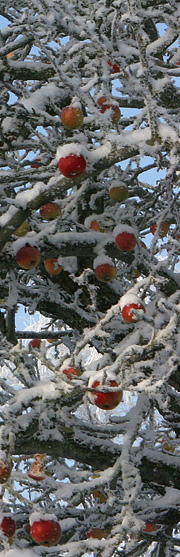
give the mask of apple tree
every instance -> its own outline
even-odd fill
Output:
[[[0,478],[1,487],[0,544],[3,557],[65,556],[69,557],[168,556],[179,555],[180,487],[179,463],[180,373],[179,348],[180,299],[179,285],[180,227],[179,180],[180,95],[179,90],[180,64],[179,29],[180,9],[177,0],[38,0],[1,0],[0,15],[0,106],[1,122],[0,135],[1,189],[0,212],[0,359],[1,363],[0,386],[1,415]],[[25,331],[19,323],[23,312],[31,317],[31,328]]]

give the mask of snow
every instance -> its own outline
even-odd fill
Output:
[[[67,90],[63,89],[65,88],[60,89],[55,83],[51,82],[46,85],[35,91],[29,95],[29,98],[23,97],[20,98],[20,103],[25,107],[28,112],[38,111],[44,109],[46,102],[47,104],[50,100],[53,103],[59,101],[59,99],[65,97],[67,94]],[[46,68],[47,70],[47,65]]]
[[[125,182],[120,181],[122,180],[115,179],[117,180],[112,180],[110,186],[109,185],[109,190],[110,192],[112,188],[117,187],[126,187],[126,186]]]
[[[56,159],[58,162],[60,158],[63,158],[68,156],[71,154],[75,154],[78,156],[83,155],[85,159],[88,159],[88,151],[84,146],[79,143],[71,142],[73,143],[68,143],[62,146],[60,146],[57,148],[56,155]]]
[[[0,216],[0,226],[1,228],[5,227],[12,218],[17,214],[18,210],[12,204],[4,214]]]
[[[0,449],[0,460],[5,460],[3,459],[7,460],[7,456],[6,452]]]
[[[137,237],[136,230],[135,232],[134,228],[128,225],[124,224],[119,224],[114,228],[113,232],[113,236],[116,237],[116,236],[125,232],[127,232],[129,234],[134,234],[135,237]]]
[[[98,372],[93,372],[89,379],[88,383],[88,387],[91,388],[94,382],[95,381],[99,381],[99,383],[100,383],[98,387],[96,387],[96,390],[102,390],[102,387],[106,389],[106,384],[107,382],[112,380],[118,382],[116,375],[112,372],[108,371],[109,372],[100,371],[96,371]],[[110,387],[108,384],[108,391],[118,390],[117,389],[117,387]],[[88,393],[88,395],[91,399],[91,393]],[[92,399],[94,402],[93,396]]]
[[[37,557],[39,556],[39,552],[33,549],[24,549],[26,548],[20,549],[22,548],[18,547],[14,549],[5,549],[2,551],[1,552],[1,557]]]
[[[48,185],[42,182],[36,182],[36,183],[33,187],[29,188],[24,191],[17,193],[15,200],[16,201],[13,200],[17,207],[24,209],[26,209],[28,204],[32,201],[38,196],[49,189]]]
[[[58,521],[56,515],[52,513],[45,513],[41,511],[34,511],[34,512],[30,514],[29,519],[30,526],[32,526],[33,523],[36,522],[43,520],[52,520],[57,522]]]
[[[103,254],[98,256],[94,259],[93,264],[93,268],[95,269],[100,265],[108,264],[109,265],[114,267],[115,266],[111,258]]]
[[[121,297],[120,302],[120,307],[122,311],[123,307],[129,304],[133,304],[142,303],[141,299],[136,295],[130,292],[127,292]]]

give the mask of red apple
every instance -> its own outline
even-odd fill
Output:
[[[81,127],[83,123],[83,119],[84,119],[82,110],[81,109],[74,106],[68,106],[64,108],[61,113],[61,119],[64,126],[68,129],[76,129]]]
[[[31,168],[37,168],[35,169],[39,168],[40,165],[42,161],[43,160],[39,157],[40,158],[35,158],[32,164],[31,163]]]
[[[60,541],[62,534],[61,526],[60,525],[57,521],[53,520],[44,519],[40,519],[40,520],[33,522],[33,523],[30,528],[30,533],[33,540],[38,544],[49,546],[53,546],[55,545]]]
[[[170,223],[166,222],[168,221],[163,221],[160,226],[159,230],[159,234],[161,238],[165,237],[167,234],[169,229]],[[154,235],[157,229],[157,224],[153,224],[150,228],[150,232]]]
[[[113,233],[115,237],[115,242],[118,248],[123,251],[128,252],[134,250],[135,246],[136,246],[137,240],[136,236],[132,227],[124,225],[117,225],[115,228]]]
[[[3,533],[8,539],[12,538],[15,533],[16,529],[16,524],[14,520],[14,519],[9,516],[5,516],[2,521],[0,525],[0,527]]]
[[[41,339],[37,338],[33,338],[35,339],[32,339],[29,343],[30,348],[38,348],[39,350],[41,343]]]
[[[6,457],[4,452],[2,451],[0,451],[0,484],[2,484],[6,482],[10,476],[12,468],[12,464],[11,463]]]
[[[107,98],[103,95],[97,99],[97,103],[100,107],[101,106],[105,103],[107,102]]]
[[[86,534],[87,538],[93,538],[101,540],[101,539],[106,538],[107,538],[108,534],[106,530],[103,530],[97,527],[96,527],[94,528],[93,528]]]
[[[93,266],[95,271],[95,275],[98,280],[102,282],[109,282],[113,281],[116,277],[117,273],[116,267],[112,260],[108,257],[104,256],[98,256],[94,261]]]
[[[59,205],[56,203],[52,202],[48,202],[40,208],[40,214],[43,219],[48,221],[53,220],[58,217],[61,213],[61,209]]]
[[[156,524],[152,523],[146,523],[144,528],[143,528],[142,532],[149,533],[156,531],[158,528],[158,526]],[[141,541],[143,539],[141,534],[139,537],[138,535],[138,541]],[[136,535],[132,534],[130,536],[131,539],[134,539]]]
[[[120,182],[117,181],[119,180],[114,180],[111,185],[109,189],[109,195],[111,200],[116,201],[122,202],[126,200],[129,196],[129,194],[128,187],[124,184]]]
[[[121,112],[118,106],[109,103],[107,104],[103,103],[100,110],[101,113],[105,113],[108,109],[111,109],[111,116],[112,122],[117,123],[119,121],[121,114]]]
[[[46,453],[43,453],[39,454],[35,454],[34,456],[35,460],[31,465],[30,469],[28,473],[28,476],[33,479],[37,481],[41,481],[45,479],[44,466],[44,460],[46,456]]]
[[[155,524],[153,523],[146,523],[145,527],[143,528],[143,532],[147,532],[149,533],[157,530],[158,528],[159,527]]]
[[[138,310],[143,310],[144,313],[146,311],[144,305],[141,303],[131,303],[124,305],[124,307],[122,309],[122,316],[125,321],[129,323],[133,323],[138,321],[139,319],[139,317],[134,314],[133,309]]]
[[[54,258],[52,258],[44,261],[44,265],[47,272],[52,275],[55,276],[60,274],[63,268],[62,266],[58,264],[58,260]]]
[[[104,380],[104,376],[103,372],[98,372],[91,377],[90,378],[88,385],[89,388],[94,389],[94,391],[88,393],[88,398],[89,396],[90,401],[98,407],[104,410],[111,410],[117,407],[122,400],[123,393],[121,390],[117,391],[111,391],[105,390],[107,391],[95,390],[100,387],[108,388],[119,387],[118,382],[114,379],[114,375],[110,375]]]
[[[41,255],[39,250],[38,248],[27,245],[26,245],[19,249],[19,250],[16,255],[17,259],[17,262],[20,267],[26,270],[32,269],[38,265],[41,259]]]
[[[86,161],[83,155],[78,155],[74,153],[71,153],[65,157],[61,157],[59,160],[58,164],[60,172],[67,178],[75,179],[75,178],[80,176],[85,171],[86,167]]]
[[[118,64],[114,63],[113,63],[110,61],[108,61],[109,66],[112,68],[111,71],[111,73],[116,73],[120,72],[120,66]]]
[[[81,376],[82,373],[80,369],[81,368],[75,367],[71,366],[73,367],[67,367],[63,368],[63,366],[61,369],[62,373],[68,377],[68,379],[72,380],[73,378],[73,376]]]

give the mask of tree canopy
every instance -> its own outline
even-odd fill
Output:
[[[0,544],[3,557],[34,557],[47,555],[72,557],[165,556],[178,555],[180,510],[179,448],[180,388],[179,335],[180,313],[180,226],[179,179],[180,91],[179,3],[174,0],[56,0],[1,0],[0,13],[0,118],[0,177],[1,189],[0,212],[0,360],[1,364],[0,385],[1,415],[0,475],[1,491]],[[27,331],[20,327],[19,307],[32,317],[32,326]],[[46,531],[44,539],[35,528],[44,522]]]

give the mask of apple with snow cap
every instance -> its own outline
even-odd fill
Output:
[[[87,538],[94,538],[99,540],[107,538],[108,534],[109,533],[105,530],[103,530],[98,527],[95,527],[93,528],[86,534]]]
[[[117,273],[116,267],[114,263],[110,257],[104,255],[100,255],[102,256],[99,256],[94,259],[93,266],[95,273],[96,278],[100,281],[105,283],[113,281],[116,277]]]
[[[100,106],[101,106],[105,103],[107,102],[107,97],[106,97],[103,95],[99,96],[96,98],[97,105],[98,104]]]
[[[77,143],[70,143],[72,144],[67,144],[57,149],[58,166],[61,173],[67,178],[75,179],[80,176],[85,172],[86,168],[86,162],[85,153],[86,151],[84,147]]]
[[[130,293],[126,293],[125,295],[121,297],[120,302],[121,311],[123,319],[127,322],[130,323],[134,323],[140,320],[142,316],[142,312],[145,313],[146,311],[145,307],[142,303],[140,299],[135,295]]]
[[[37,512],[30,514],[30,534],[33,540],[38,544],[46,546],[53,546],[57,544],[61,539],[62,533],[61,527],[54,514],[43,514]]]
[[[47,203],[40,207],[40,214],[43,219],[48,221],[56,219],[61,213],[61,209],[59,205],[57,203],[51,202],[47,202]]]
[[[122,202],[128,199],[129,195],[128,186],[127,188],[126,184],[118,180],[113,180],[109,188],[109,195],[111,200],[116,201]]]
[[[61,113],[61,119],[64,126],[66,128],[70,130],[73,129],[77,129],[81,127],[83,123],[84,117],[83,118],[83,113],[80,107],[78,106],[72,105],[71,105],[64,107]]]
[[[116,63],[109,61],[108,62],[109,67],[110,65],[111,70],[110,70],[112,74],[120,72],[120,66]]]
[[[41,255],[39,249],[36,247],[31,246],[27,244],[26,245],[19,249],[16,255],[18,266],[26,270],[32,269],[38,265],[41,259]]]
[[[166,221],[163,221],[160,226],[159,229],[159,236],[162,238],[164,238],[167,234],[169,230],[170,223]],[[154,235],[155,234],[158,227],[157,224],[153,224],[150,228],[150,232]]]
[[[112,102],[107,102],[103,103],[102,103],[101,107],[100,112],[104,114],[107,110],[111,110],[110,115],[113,123],[117,123],[119,120],[121,116],[121,112],[118,105]]]
[[[101,227],[98,221],[99,216],[94,214],[92,214],[85,219],[84,224],[86,228],[91,229],[95,231],[102,231]]]
[[[14,519],[11,516],[7,515],[0,515],[0,539],[2,534],[10,540],[14,535],[16,530],[16,523]]]
[[[0,484],[2,484],[6,482],[10,476],[12,468],[12,466],[11,462],[7,459],[6,454],[4,451],[0,450]]]
[[[102,370],[93,374],[90,378],[88,384],[88,388],[93,390],[88,392],[88,397],[91,403],[104,410],[111,410],[117,407],[122,400],[123,392],[120,390],[116,390],[119,386],[116,376],[112,373],[105,374]]]
[[[82,372],[80,368],[79,367],[72,364],[72,360],[68,359],[66,359],[60,369],[60,370],[68,379],[72,380],[73,378],[81,376]]]
[[[44,266],[47,272],[52,275],[55,276],[59,275],[61,272],[63,268],[62,266],[58,264],[58,259],[54,258],[52,258],[44,261]]]
[[[136,234],[134,230],[131,226],[125,225],[117,225],[114,230],[113,234],[115,238],[115,242],[118,248],[123,251],[128,252],[134,250],[135,246],[136,246],[137,240]]]
[[[41,481],[45,479],[44,466],[44,460],[46,456],[46,453],[36,453],[34,456],[34,461],[31,465],[28,474],[29,477],[37,481]]]

